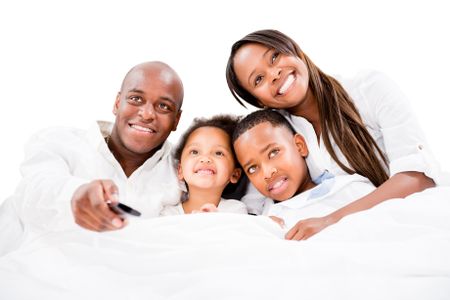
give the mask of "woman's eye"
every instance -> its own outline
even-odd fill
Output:
[[[263,77],[261,75],[257,75],[259,76],[256,76],[255,81],[255,86],[256,86],[262,81]]]
[[[251,166],[247,169],[247,173],[250,174],[252,174],[256,172],[256,167],[255,166]]]
[[[272,149],[274,150],[270,151],[268,156],[270,157],[268,158],[272,158],[278,154],[280,150],[278,149]]]
[[[279,56],[279,52],[274,52],[272,55],[271,59],[271,63],[274,63],[278,57]]]

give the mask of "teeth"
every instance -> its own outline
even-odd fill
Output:
[[[278,92],[280,94],[284,94],[288,89],[294,81],[295,79],[294,75],[290,74],[287,78],[283,84],[280,88]]]
[[[215,173],[211,170],[209,169],[200,169],[195,173],[202,174],[211,175]]]
[[[152,129],[148,128],[133,124],[132,126],[131,124],[131,127],[137,130],[141,131],[150,132],[155,132]]]
[[[285,180],[283,179],[278,181],[272,186],[272,189],[276,189],[280,187],[283,183]]]

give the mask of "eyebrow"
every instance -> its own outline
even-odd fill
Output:
[[[250,80],[255,72],[255,70],[253,70],[250,74],[248,78],[248,82],[251,86],[252,84],[250,81]],[[264,58],[268,52],[269,52],[273,49],[269,48],[263,53],[264,54],[260,57]]]
[[[267,145],[258,152],[261,154],[267,151],[267,150],[277,144],[275,143],[270,143]],[[251,162],[251,158],[249,161],[242,165],[243,168],[246,168]]]

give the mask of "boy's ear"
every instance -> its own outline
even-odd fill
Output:
[[[120,93],[119,91],[116,97],[116,99],[114,103],[113,112],[114,115],[118,115],[117,114],[119,108],[120,102]]]
[[[235,183],[237,183],[241,175],[242,170],[239,168],[235,168],[232,173],[230,178],[230,182],[234,184]]]
[[[303,136],[297,133],[294,136],[294,143],[295,143],[299,153],[300,153],[302,157],[307,157],[309,153],[309,151],[305,140]]]
[[[179,180],[184,180],[184,178],[182,172],[182,168],[180,163],[178,163],[177,170],[177,176]]]

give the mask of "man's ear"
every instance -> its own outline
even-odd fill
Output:
[[[114,116],[115,114],[116,116],[119,109],[120,101],[120,97],[121,93],[119,91],[116,97],[116,99],[114,103],[113,112]]]
[[[172,130],[172,131],[176,131],[177,127],[178,124],[182,113],[182,112],[181,108],[177,113],[176,117],[175,118],[174,124]]]
[[[241,168],[235,168],[232,173],[230,178],[230,182],[234,184],[238,182],[238,181],[241,176],[241,172],[242,172]]]
[[[184,178],[182,172],[182,168],[180,163],[178,163],[177,170],[177,176],[179,180],[184,180]]]
[[[294,142],[298,150],[302,157],[307,157],[309,153],[309,151],[305,140],[303,136],[297,133],[294,136]]]

